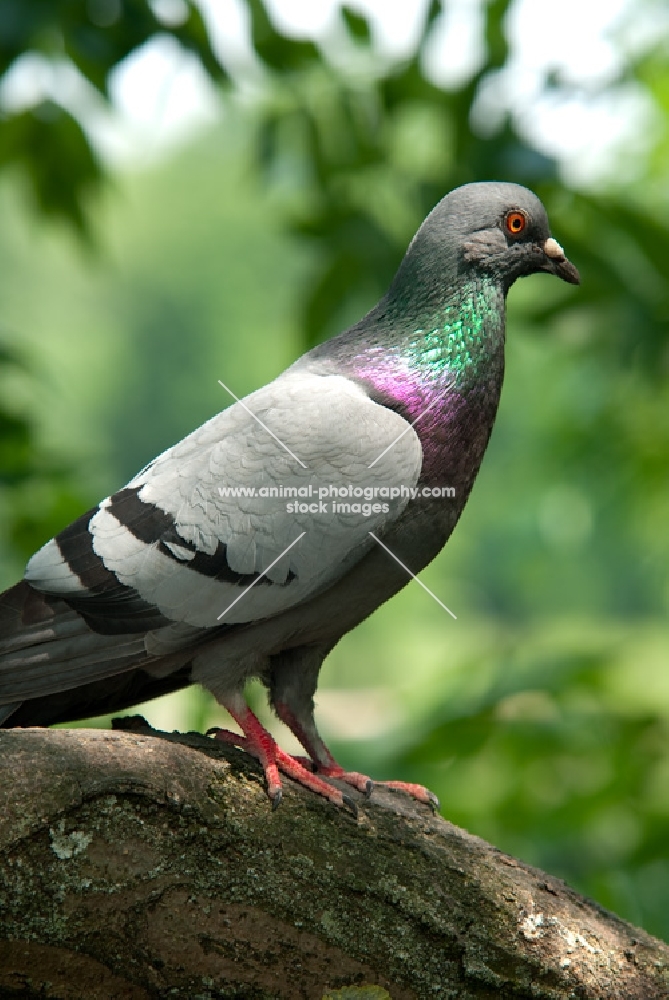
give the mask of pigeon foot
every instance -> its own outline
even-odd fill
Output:
[[[281,772],[311,791],[322,796],[340,808],[344,808],[357,818],[358,810],[353,799],[306,767],[304,763],[281,749],[273,738],[247,706],[238,712],[238,705],[225,705],[243,730],[243,734],[215,727],[206,733],[222,741],[240,748],[257,758],[264,770],[267,788],[267,794],[274,810],[279,806],[282,796]]]
[[[422,785],[400,781],[376,781],[365,775],[358,772],[347,772],[337,764],[316,768],[316,773],[325,777],[333,777],[348,783],[365,795],[366,798],[371,798],[372,792],[376,787],[386,788],[406,794],[431,808],[434,813],[438,813],[440,804],[436,795]]]
[[[440,803],[438,797],[426,787],[419,784],[392,780],[388,781],[378,781],[373,784],[378,787],[383,787],[406,794],[420,802],[430,807],[434,814],[439,813]]]
[[[370,798],[375,783],[370,777],[358,772],[347,772],[337,764],[329,766],[316,766],[315,773],[324,777],[331,777],[345,782],[353,787],[367,798]]]
[[[368,776],[358,772],[346,771],[338,763],[318,733],[312,716],[298,715],[284,700],[275,700],[274,706],[280,719],[286,724],[309,754],[309,758],[300,758],[300,761],[317,775],[344,781],[370,799],[374,787],[383,787],[406,794],[423,804],[427,805],[436,814],[439,810],[439,800],[430,790],[419,784],[397,781],[375,781]]]

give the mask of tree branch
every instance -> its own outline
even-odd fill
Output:
[[[376,789],[371,802],[362,802],[359,822],[287,781],[281,809],[270,812],[259,767],[247,755],[196,734],[167,736],[138,726],[132,731],[0,730],[0,997],[133,998],[321,998],[328,988],[377,983],[394,998],[615,998],[657,1000],[669,996],[669,947],[573,892],[561,881],[525,865],[396,794]]]

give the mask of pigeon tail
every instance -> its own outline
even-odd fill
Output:
[[[46,706],[51,701],[55,712],[55,695],[80,687],[84,681],[90,684],[111,674],[119,675],[148,660],[142,636],[106,636],[94,632],[80,615],[59,598],[40,593],[24,580],[0,595],[0,725],[15,725],[48,724],[60,720],[50,717]],[[33,700],[46,702],[35,721],[25,710]]]

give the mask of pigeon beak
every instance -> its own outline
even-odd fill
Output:
[[[553,238],[549,237],[544,243],[541,248],[546,258],[546,262],[541,269],[557,276],[566,282],[577,285],[580,285],[580,276],[578,270],[567,258],[561,245]]]

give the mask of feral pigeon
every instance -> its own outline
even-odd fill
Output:
[[[120,710],[196,682],[210,690],[243,731],[216,730],[216,737],[248,750],[260,760],[273,806],[281,801],[280,771],[335,803],[355,810],[351,797],[325,779],[335,777],[369,795],[371,779],[341,769],[321,739],[314,720],[314,697],[321,663],[340,638],[401,589],[435,557],[450,536],[470,492],[491,433],[503,380],[506,294],[516,278],[543,271],[576,285],[580,276],[550,232],[544,207],[532,192],[513,183],[470,183],[451,192],[435,207],[416,233],[385,296],[356,325],[306,353],[272,382],[230,406],[148,464],[129,484],[67,527],[29,559],[24,580],[0,596],[0,725],[43,726]],[[297,759],[281,750],[244,701],[244,684],[258,677],[267,688],[273,709],[295,734],[309,756]],[[423,786],[386,782],[428,804],[436,800]]]

